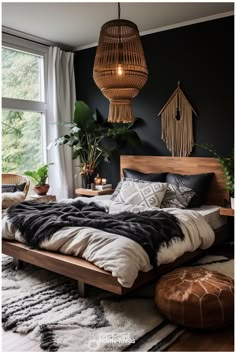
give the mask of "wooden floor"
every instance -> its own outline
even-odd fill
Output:
[[[222,330],[212,331],[188,330],[167,349],[168,352],[234,352],[234,328],[230,327]],[[6,332],[2,330],[2,352],[43,352],[38,343],[29,338],[29,335],[24,336],[10,331]],[[213,253],[224,255],[230,258],[233,258],[233,249],[231,245],[230,247]]]
[[[30,339],[28,335],[21,335],[17,333],[13,333],[12,331],[7,331],[2,330],[2,352],[44,352],[40,347],[38,343]]]
[[[234,352],[234,332],[233,328],[228,328],[220,331],[212,332],[191,331],[187,330],[176,342],[167,349],[168,352],[205,352],[209,351],[214,352]],[[34,341],[30,340],[29,336],[26,336],[15,333],[2,331],[2,352],[43,352],[38,343]]]
[[[173,344],[166,351],[173,352],[209,352],[207,351],[216,352],[234,352],[234,328],[228,328],[226,329],[212,332],[206,331],[188,330]]]

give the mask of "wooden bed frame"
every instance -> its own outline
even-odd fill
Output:
[[[187,253],[169,265],[163,265],[159,267],[157,272],[152,270],[146,273],[140,272],[132,288],[125,288],[120,285],[116,278],[113,277],[110,272],[105,271],[87,261],[71,256],[63,255],[55,252],[31,249],[27,246],[19,242],[2,240],[2,252],[14,258],[19,266],[19,261],[26,262],[69,277],[78,280],[78,288],[81,296],[85,296],[85,284],[89,284],[102,289],[121,295],[129,292],[156,279],[161,275],[200,256],[204,251],[199,249],[191,253]],[[125,155],[120,158],[121,177],[123,174],[123,168],[128,168],[137,170],[144,173],[157,172],[166,172],[184,174],[188,175],[202,173],[214,172],[214,176],[205,203],[212,204],[223,206],[224,200],[228,198],[228,194],[224,189],[225,183],[220,164],[216,158],[190,157],[183,158],[177,157],[141,156],[129,156]],[[216,231],[217,241],[225,239],[223,238],[224,227]]]

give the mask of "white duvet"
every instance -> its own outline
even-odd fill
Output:
[[[52,235],[50,240],[42,242],[40,248],[48,250],[58,251],[64,254],[71,255],[83,258],[93,263],[97,266],[112,273],[121,285],[128,288],[132,286],[140,271],[147,272],[152,269],[148,255],[139,244],[125,237],[92,228],[80,227],[65,227]],[[213,230],[201,214],[196,211],[168,208],[163,210],[172,214],[178,218],[182,230],[185,236],[184,240],[173,241],[169,247],[162,247],[157,254],[158,265],[170,263],[174,261],[186,252],[192,252],[199,248],[205,249],[209,247],[213,244],[215,238]],[[117,204],[105,198],[79,198],[88,203],[95,201],[104,206],[113,214],[123,211],[140,212],[138,211],[150,210],[150,208],[139,207],[131,205]],[[2,225],[2,238],[24,242],[20,234],[9,221],[4,214]],[[70,202],[70,200],[64,202]]]

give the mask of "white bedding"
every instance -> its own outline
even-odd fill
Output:
[[[220,206],[210,205],[203,205],[199,208],[194,208],[190,210],[193,210],[199,212],[213,229],[215,230],[221,227],[227,223],[227,217],[225,216],[221,216],[219,212],[219,211],[221,207]]]
[[[81,257],[93,263],[101,268],[111,272],[114,277],[116,277],[121,285],[128,288],[132,286],[137,276],[139,271],[147,272],[152,269],[148,255],[139,244],[125,237],[92,228],[80,227],[66,227],[53,234],[49,241],[45,241],[41,244],[41,248],[49,250],[58,251],[64,254]],[[169,208],[163,210],[175,215],[178,219],[182,230],[185,236],[184,240],[173,241],[169,247],[162,247],[157,255],[158,264],[166,264],[174,261],[186,252],[192,252],[198,248],[206,249],[211,246],[214,241],[214,231],[199,212],[192,210],[185,210]],[[117,213],[121,211],[129,211],[136,212],[150,209],[151,208],[135,207],[131,205],[118,204],[113,202],[108,197],[102,198],[95,197],[93,198],[79,198],[88,203],[95,201],[99,204],[106,207],[109,213]],[[24,242],[19,232],[16,231],[5,215],[2,224],[2,234],[5,239],[13,239]],[[72,200],[66,200],[67,204]]]

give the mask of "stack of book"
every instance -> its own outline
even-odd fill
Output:
[[[98,190],[103,190],[112,189],[112,184],[105,184],[103,185],[95,185],[95,189]]]

